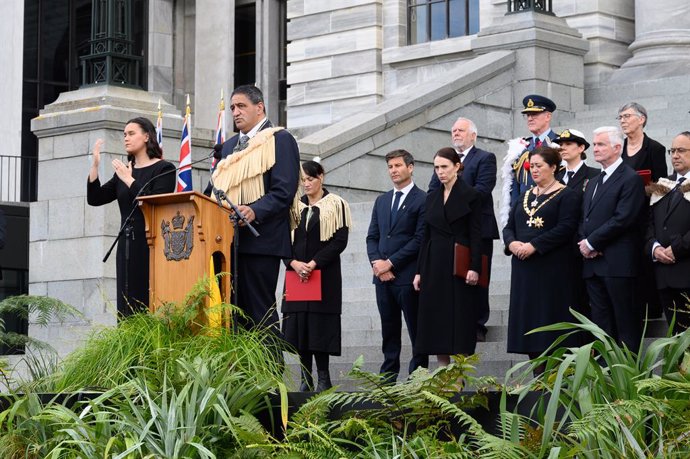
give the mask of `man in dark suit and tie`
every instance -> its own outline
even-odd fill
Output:
[[[641,323],[634,296],[641,242],[639,228],[645,199],[643,181],[634,170],[622,162],[621,155],[623,140],[619,129],[615,127],[601,127],[594,131],[593,146],[594,158],[603,168],[598,178],[589,181],[584,193],[582,215],[579,230],[579,250],[584,258],[583,273],[589,295],[593,321],[606,332],[632,350],[637,350],[641,340]]]
[[[663,178],[648,188],[651,192],[651,207],[645,252],[652,257],[656,276],[656,282],[660,298],[669,326],[675,314],[675,332],[681,332],[690,327],[690,309],[688,305],[690,294],[690,132],[684,131],[674,138],[670,151],[674,173],[667,178]]]
[[[232,94],[230,107],[234,123],[241,132],[223,143],[222,159],[216,167],[213,182],[216,188],[223,190],[260,235],[256,238],[244,224],[240,223],[238,259],[233,271],[239,275],[235,303],[246,312],[250,323],[242,324],[248,327],[258,325],[275,329],[278,323],[275,295],[281,260],[292,257],[291,238],[291,222],[297,211],[296,193],[298,188],[300,168],[298,145],[292,135],[282,128],[274,128],[266,116],[263,95],[259,89],[251,85],[236,87]],[[205,194],[210,194],[213,188],[209,185]]]
[[[492,192],[496,184],[497,167],[495,154],[476,148],[477,128],[474,121],[461,117],[456,120],[451,130],[452,144],[464,166],[460,174],[461,179],[478,191],[481,197],[482,207],[482,223],[481,227],[482,241],[482,254],[487,255],[489,261],[488,268],[490,277],[493,248],[493,240],[500,238],[494,211]],[[488,287],[479,287],[481,304],[479,305],[477,331],[477,341],[485,341],[487,331],[486,326],[490,312]],[[434,173],[428,187],[430,192],[439,187],[440,182]]]
[[[414,348],[418,308],[418,297],[412,285],[417,266],[417,259],[424,230],[424,207],[426,194],[413,183],[414,157],[406,150],[393,150],[385,156],[389,175],[393,183],[393,189],[378,197],[375,202],[366,240],[368,257],[371,264],[382,328],[382,348],[384,360],[379,373],[386,375],[390,382],[396,381],[400,368],[401,336],[402,323],[401,312],[405,319],[411,342]],[[409,365],[409,373],[413,372],[417,367],[428,367],[428,355],[413,355]]]

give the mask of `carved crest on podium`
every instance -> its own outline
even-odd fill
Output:
[[[185,217],[180,214],[177,210],[177,214],[169,221],[162,220],[161,227],[164,240],[164,252],[165,256],[168,261],[179,261],[183,259],[189,259],[193,248],[193,227],[194,217],[192,214],[185,227]]]

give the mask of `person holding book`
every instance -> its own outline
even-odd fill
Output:
[[[440,365],[449,365],[450,355],[459,354],[469,355],[474,353],[477,340],[476,325],[480,309],[478,284],[481,267],[481,244],[482,198],[477,190],[458,177],[458,173],[463,166],[454,148],[442,148],[434,155],[434,169],[442,186],[427,195],[425,206],[425,227],[418,262],[418,268],[413,283],[414,288],[419,291],[419,303],[417,333],[414,350],[417,354],[436,354]],[[462,278],[454,274],[456,242],[469,248],[469,269]]]
[[[561,163],[559,149],[541,146],[530,154],[530,172],[535,184],[532,188],[522,193],[519,199],[512,205],[507,225],[502,229],[506,255],[512,256],[507,352],[528,355],[532,360],[543,353],[560,334],[556,332],[527,334],[531,330],[543,326],[572,319],[569,309],[578,306],[577,288],[582,273],[577,271],[576,254],[573,250],[573,241],[578,227],[581,199],[577,192],[558,181],[555,175]]]
[[[320,162],[308,161],[302,165],[302,182],[304,193],[300,200],[300,221],[294,231],[292,249],[292,258],[285,261],[287,271],[293,271],[305,285],[315,280],[315,271],[319,270],[322,296],[320,301],[288,301],[282,301],[282,329],[285,339],[299,354],[301,366],[301,391],[313,390],[312,361],[316,362],[318,379],[315,391],[322,391],[331,387],[329,368],[329,356],[341,354],[341,331],[342,281],[340,255],[347,247],[349,230],[352,225],[349,205],[344,199],[326,190],[323,186],[325,172]]]

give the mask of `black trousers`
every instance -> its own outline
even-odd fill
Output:
[[[278,331],[279,317],[277,312],[275,295],[281,260],[279,257],[239,253],[237,269],[233,271],[233,275],[238,275],[238,293],[236,297],[237,304],[248,316],[247,320],[239,321],[239,325],[249,328],[256,326],[263,327]]]
[[[631,350],[637,352],[641,339],[641,321],[635,296],[635,277],[600,277],[596,275],[585,280],[590,301],[592,321],[613,338],[626,345]]]
[[[664,309],[667,321],[671,326],[671,322],[675,314],[675,322],[674,333],[680,333],[690,327],[690,289],[665,288],[658,291],[660,302]]]
[[[376,293],[377,303],[381,320],[382,334],[382,351],[384,355],[384,361],[379,372],[397,375],[400,370],[400,360],[402,323],[401,312],[406,322],[411,343],[414,349],[417,326],[418,302],[418,295],[411,284],[405,285],[394,285],[389,282],[376,283]],[[419,367],[428,367],[428,355],[413,355],[409,365],[409,374]]]
[[[478,319],[477,324],[478,330],[485,334],[487,333],[486,324],[490,316],[489,291],[489,285],[487,288],[477,287],[479,291],[478,294],[478,311],[477,309]],[[493,239],[482,239],[481,243],[482,245],[482,254],[488,257],[489,284],[490,286],[493,248]]]

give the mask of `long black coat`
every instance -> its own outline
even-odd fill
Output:
[[[481,266],[481,237],[482,203],[480,193],[459,178],[455,183],[445,204],[443,200],[443,186],[427,195],[425,207],[425,231],[420,252],[418,269],[421,279],[417,333],[415,347],[415,354],[473,354],[476,346],[476,326],[478,311],[478,286],[467,286],[464,280],[453,275],[454,245],[457,242],[470,247],[471,259],[470,265],[472,270],[480,272]]]
[[[645,170],[651,170],[652,177],[652,181],[656,182],[660,178],[667,176],[666,154],[666,150],[664,146],[658,142],[644,134],[643,142],[639,151],[634,156],[628,156],[627,151],[627,139],[624,140],[622,151],[622,156],[623,162],[631,167],[636,171]]]
[[[302,211],[300,222],[294,233],[294,239],[292,247],[292,259],[305,262],[316,261],[316,269],[321,269],[322,301],[283,301],[282,306],[282,312],[311,312],[335,314],[340,314],[342,309],[342,281],[340,255],[347,247],[349,230],[346,226],[338,229],[328,241],[320,241],[319,209],[313,206],[312,215],[307,226],[306,216],[308,209]],[[286,260],[286,270],[292,270],[289,264],[290,260]],[[301,199],[305,204],[309,201],[305,195]],[[329,193],[324,189],[324,197]]]

